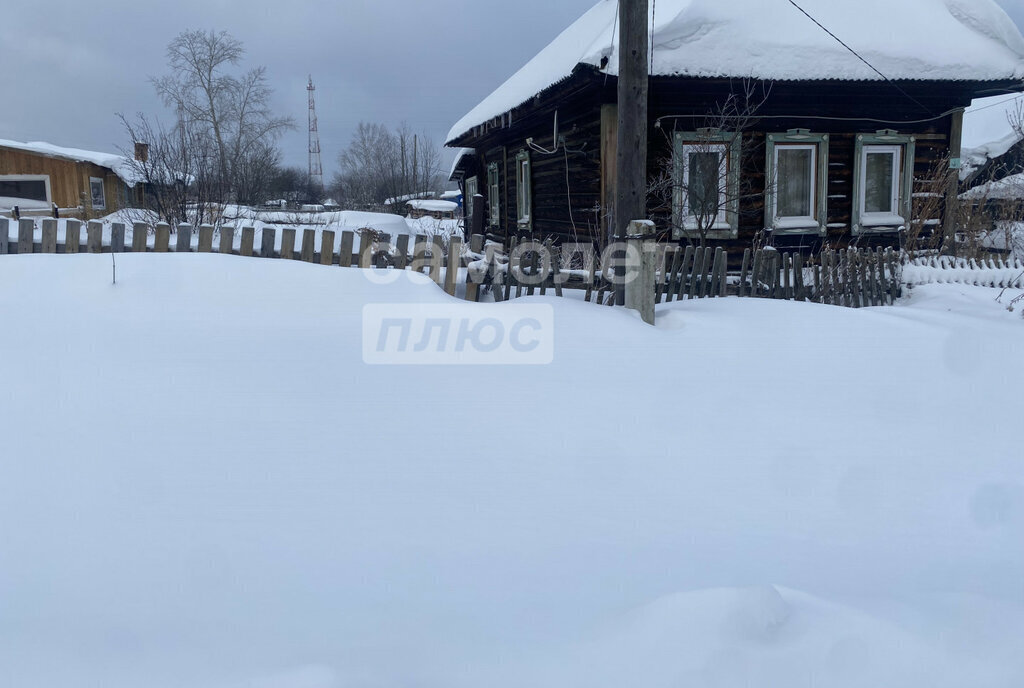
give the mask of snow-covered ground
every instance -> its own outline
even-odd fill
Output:
[[[919,286],[898,306],[858,310],[757,299],[704,300],[659,306],[659,327],[647,328],[627,312],[566,299],[519,299],[554,309],[555,362],[538,366],[365,366],[361,357],[363,308],[369,304],[449,305],[458,314],[499,316],[508,305],[457,303],[421,277],[385,281],[376,273],[216,255],[128,254],[117,257],[117,285],[107,255],[0,257],[0,419],[0,683],[21,688],[310,688],[821,687],[1015,688],[1024,684],[1024,457],[1020,427],[1024,382],[1024,319],[996,301],[998,290],[950,285]]]

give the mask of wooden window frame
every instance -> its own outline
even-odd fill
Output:
[[[478,177],[475,175],[465,180],[465,196],[464,200],[465,216],[468,220],[472,218],[474,203],[474,197],[479,191],[479,182]]]
[[[524,149],[518,152],[516,156],[516,218],[518,228],[527,230],[532,229],[533,223],[532,182],[532,164],[529,152]]]
[[[777,236],[814,234],[825,237],[827,231],[829,134],[816,134],[804,129],[795,129],[784,133],[774,133],[767,136],[766,159],[765,214],[765,230]],[[794,226],[788,221],[779,226],[780,219],[777,214],[778,195],[776,190],[778,151],[787,147],[811,147],[813,151],[812,172],[814,176],[812,183],[812,202],[814,206],[812,215],[806,217],[806,224]],[[792,218],[798,221],[805,218]]]
[[[726,203],[719,220],[705,233],[708,239],[734,239],[738,238],[739,216],[739,199],[741,152],[741,133],[713,130],[703,130],[690,132],[676,132],[674,136],[673,155],[673,239],[700,237],[699,229],[687,227],[687,219],[693,216],[688,213],[687,205],[686,182],[688,175],[688,156],[703,147],[715,149],[722,152],[722,164],[725,168],[725,188],[719,190],[726,195]]]
[[[914,162],[916,155],[916,137],[908,135],[901,135],[893,130],[882,130],[872,134],[857,134],[855,145],[853,201],[851,224],[853,236],[889,233],[895,233],[908,226],[912,218],[912,206],[914,174]],[[894,195],[898,194],[895,201],[893,214],[901,217],[901,222],[889,222],[879,223],[865,211],[866,199],[866,157],[874,149],[887,149],[899,151],[900,166],[894,175],[893,184]]]
[[[498,162],[492,162],[487,165],[488,185],[488,207],[489,213],[488,226],[493,227],[500,227],[501,223],[500,199],[501,195],[500,172],[500,168]]]

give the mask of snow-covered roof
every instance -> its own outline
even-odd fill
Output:
[[[880,76],[786,0],[662,0],[649,4],[654,15],[651,39],[653,50],[651,75],[703,77],[747,77],[775,80],[881,80]],[[892,80],[998,81],[1024,78],[1024,38],[1006,13],[992,0],[803,0],[799,5]],[[618,74],[617,5],[616,0],[601,0],[450,130],[447,140],[451,142],[478,125],[517,107],[537,94],[569,77],[578,64],[591,65],[610,75]]]
[[[997,180],[985,183],[970,189],[960,195],[960,199],[971,200],[1024,200],[1024,173],[1005,177]]]
[[[458,209],[458,204],[452,201],[438,200],[411,200],[407,202],[407,207],[428,212],[453,212]]]
[[[9,148],[79,162],[87,162],[110,169],[128,185],[133,186],[140,181],[129,159],[121,155],[90,151],[79,149],[58,146],[44,142],[22,142],[0,139],[0,147]]]
[[[450,191],[446,191],[441,194],[441,199],[446,200],[450,200],[459,198],[462,194],[459,190],[451,190]]]
[[[465,147],[456,149],[456,154],[452,164],[448,179],[451,180],[455,177],[455,173],[463,159],[474,154],[474,150],[470,148],[463,148]]]
[[[389,198],[384,201],[383,206],[389,206],[398,203],[404,202],[412,199],[425,198],[433,198],[437,194],[434,192],[422,192],[418,193],[407,194],[402,196]]]
[[[965,112],[963,126],[963,144],[962,157],[964,164],[962,171],[965,177],[991,159],[997,158],[1008,152],[1022,138],[1015,129],[1013,124],[1024,111],[1024,94],[1012,94],[974,100],[970,108]]]

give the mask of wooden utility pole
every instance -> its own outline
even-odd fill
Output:
[[[647,219],[646,197],[647,191],[647,153],[648,141],[647,130],[649,61],[648,56],[648,0],[619,0],[619,62],[617,92],[618,107],[616,187],[612,229],[616,240],[625,238],[629,222]],[[620,285],[617,289],[616,303],[624,305],[624,293]]]

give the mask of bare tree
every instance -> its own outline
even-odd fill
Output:
[[[226,32],[205,31],[185,31],[170,42],[167,52],[170,74],[152,80],[165,105],[174,109],[182,126],[207,134],[212,141],[216,152],[217,181],[223,198],[233,194],[238,201],[253,202],[258,189],[252,182],[259,173],[255,169],[277,159],[272,150],[277,139],[294,124],[290,118],[274,117],[270,108],[271,90],[266,82],[265,68],[257,67],[238,76],[229,72],[240,63],[244,50],[243,44]]]
[[[723,101],[717,104],[702,118],[701,125],[684,137],[675,126],[661,129],[668,141],[670,154],[661,160],[658,174],[650,185],[648,194],[653,205],[671,210],[670,220],[673,236],[697,240],[702,248],[717,229],[738,224],[741,201],[754,196],[764,196],[768,189],[753,187],[749,175],[740,174],[738,168],[751,153],[752,139],[743,135],[757,121],[757,112],[768,99],[771,89],[770,84],[746,80]]]

